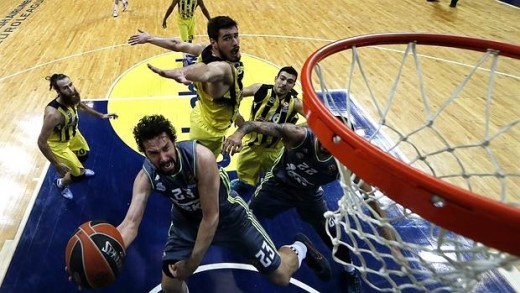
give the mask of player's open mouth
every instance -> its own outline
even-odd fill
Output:
[[[171,162],[162,165],[162,169],[167,170],[169,171],[173,169],[175,165],[173,161],[169,161]]]

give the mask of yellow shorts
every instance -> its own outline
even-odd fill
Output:
[[[262,146],[246,146],[240,151],[237,162],[237,175],[240,180],[250,185],[254,186],[258,183],[260,174],[264,174],[271,169],[276,160],[281,153],[283,143],[279,143],[275,148],[266,148]]]
[[[196,106],[192,111],[190,117],[190,131],[189,135],[190,139],[195,139],[205,146],[211,150],[216,158],[221,153],[223,141],[226,131],[217,130],[206,124],[200,116],[200,112],[198,110]]]
[[[80,176],[84,167],[80,161],[79,161],[78,157],[86,154],[90,150],[88,145],[85,139],[82,135],[78,130],[75,136],[70,140],[66,142],[60,142],[48,141],[48,144],[52,152],[58,161],[59,162],[64,164],[70,168],[71,175],[76,176]]]
[[[189,42],[193,41],[195,24],[194,17],[188,18],[183,18],[178,12],[177,15],[177,24],[180,31],[180,36],[183,42]]]

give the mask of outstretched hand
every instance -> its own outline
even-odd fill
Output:
[[[117,119],[118,117],[119,116],[115,113],[107,113],[102,115],[102,119]]]
[[[148,42],[148,41],[151,37],[152,36],[145,32],[140,29],[138,29],[138,34],[133,35],[128,39],[128,43],[131,45],[143,44]]]
[[[156,67],[150,64],[147,64],[148,68],[153,72],[163,77],[173,79],[179,83],[185,84],[186,85],[190,85],[192,81],[190,81],[185,78],[184,72],[182,68],[169,70],[164,70]]]
[[[235,153],[239,153],[242,149],[243,147],[242,140],[243,136],[240,134],[235,132],[235,133],[225,139],[223,143],[222,152],[223,154],[227,154],[234,155]]]

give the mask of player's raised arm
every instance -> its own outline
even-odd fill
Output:
[[[178,52],[187,53],[196,56],[200,55],[202,51],[208,44],[196,44],[192,43],[184,42],[179,38],[175,37],[171,38],[165,38],[151,35],[139,29],[138,30],[139,34],[135,34],[129,37],[128,42],[131,45],[145,44],[147,43],[155,45],[162,48]]]

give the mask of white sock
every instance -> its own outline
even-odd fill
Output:
[[[300,241],[296,241],[291,245],[286,245],[286,247],[288,247],[295,252],[298,258],[298,263],[299,263],[298,267],[300,267],[303,260],[306,256],[307,251],[307,247],[301,242]]]

